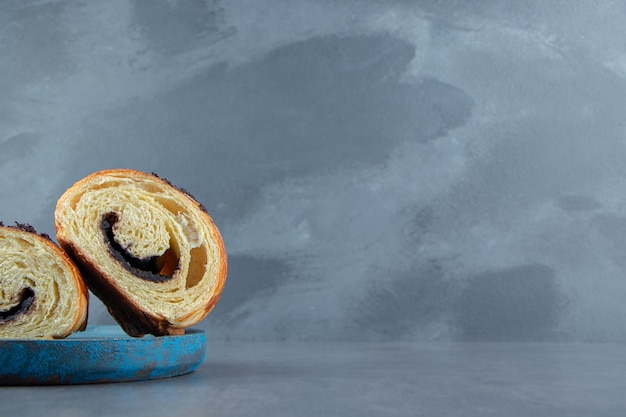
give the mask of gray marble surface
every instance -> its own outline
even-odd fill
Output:
[[[623,2],[591,0],[475,0],[179,0],[7,0],[0,5],[0,221],[30,222],[42,232],[54,234],[53,213],[57,198],[74,182],[97,169],[125,167],[155,172],[191,192],[208,208],[224,237],[231,267],[224,294],[214,312],[200,326],[221,340],[601,342],[626,342],[626,117],[626,9]],[[95,325],[112,321],[94,296],[89,317]]]
[[[122,416],[171,417],[316,416],[402,416],[493,417],[544,416],[622,416],[626,414],[626,348],[621,345],[586,344],[454,343],[284,343],[209,343],[206,361],[194,372],[180,377],[153,381],[81,386],[18,387],[0,387],[0,416],[32,417],[43,415],[118,417]]]

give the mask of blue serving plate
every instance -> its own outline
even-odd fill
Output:
[[[126,335],[120,327],[113,325],[92,325],[83,332],[75,333],[64,339],[54,340],[42,340],[0,339],[0,385],[48,385],[101,383],[135,381],[172,377],[192,372],[201,364],[206,355],[206,337],[204,331],[195,329],[187,329],[184,335],[134,338]]]

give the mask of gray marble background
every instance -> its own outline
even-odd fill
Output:
[[[223,233],[229,255],[230,271],[223,298],[201,325],[212,339],[284,340],[626,341],[626,8],[621,2],[581,1],[331,1],[327,0],[85,1],[1,1],[0,7],[0,220],[27,222],[52,235],[55,200],[75,181],[98,169],[122,167],[153,171],[190,191],[206,206]],[[94,297],[90,323],[108,323],[111,319]]]

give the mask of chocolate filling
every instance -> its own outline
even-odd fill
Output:
[[[165,274],[161,274],[165,268],[163,264],[166,259],[173,256],[169,250],[162,256],[155,256],[144,258],[137,258],[130,253],[117,242],[114,239],[113,225],[118,221],[118,216],[114,213],[107,213],[102,217],[101,226],[110,254],[128,271],[139,278],[154,282],[164,282],[170,280],[173,275]]]
[[[8,322],[27,312],[33,304],[35,299],[35,293],[33,289],[28,287],[21,291],[20,296],[20,300],[18,304],[4,311],[0,310],[0,324]]]

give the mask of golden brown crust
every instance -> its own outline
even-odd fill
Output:
[[[128,169],[117,169],[96,172],[78,181],[60,197],[55,212],[55,227],[58,241],[78,265],[89,288],[107,307],[110,313],[128,334],[136,337],[147,333],[158,335],[183,333],[185,328],[202,320],[213,308],[218,301],[226,280],[227,270],[227,259],[225,247],[219,231],[206,211],[189,193],[154,175]],[[134,265],[133,261],[147,262],[137,256],[142,247],[136,236],[149,233],[141,230],[142,225],[133,226],[131,222],[143,217],[150,218],[142,228],[155,229],[154,240],[160,239],[167,243],[153,256],[160,259],[178,252],[178,265],[170,277],[167,268],[148,272]],[[84,236],[85,223],[91,235]]]
[[[64,251],[46,236],[37,234],[31,226],[20,224],[14,226],[0,225],[0,231],[4,244],[0,250],[0,257],[4,257],[4,265],[15,263],[15,267],[21,271],[17,274],[4,274],[2,282],[3,289],[13,289],[25,285],[32,285],[34,296],[33,307],[22,312],[15,320],[11,319],[0,325],[0,337],[23,338],[64,338],[74,332],[85,330],[87,323],[89,293],[78,268]],[[16,253],[17,248],[20,252]]]

